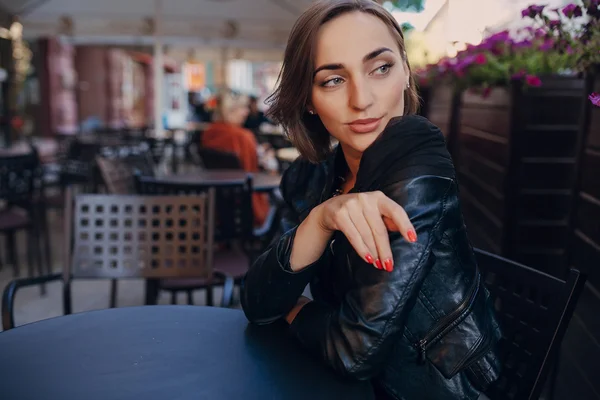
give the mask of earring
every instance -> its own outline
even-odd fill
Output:
[[[410,83],[408,80],[407,83],[406,88],[409,89],[410,87]]]
[[[309,114],[313,115],[316,113],[312,110],[308,110]]]

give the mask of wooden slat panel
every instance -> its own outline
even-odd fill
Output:
[[[470,175],[467,171],[461,169],[458,174],[459,184],[473,196],[480,203],[481,203],[490,214],[495,216],[499,220],[503,220],[505,215],[505,203],[503,194],[497,191],[492,187]]]
[[[573,240],[574,244],[571,256],[572,256],[572,265],[576,268],[587,274],[588,282],[595,287],[600,287],[600,246],[584,234],[579,229],[575,229],[575,236]]]
[[[478,130],[495,134],[507,138],[509,137],[510,128],[509,123],[510,123],[509,110],[506,108],[491,108],[487,109],[479,107],[463,107],[461,110],[460,122],[462,126],[473,128]]]
[[[573,188],[575,177],[575,164],[554,163],[550,162],[548,163],[523,163],[519,172],[519,177],[520,187],[523,189],[569,189]]]
[[[578,199],[577,213],[575,217],[575,222],[577,229],[600,247],[600,199],[597,200],[591,197],[584,195]]]
[[[562,351],[561,363],[560,364],[554,400],[595,400],[599,399],[598,394],[593,389],[590,383],[584,379],[583,375],[580,372],[580,366],[576,364],[576,361],[568,348],[565,346]]]
[[[583,155],[581,170],[581,191],[597,199],[600,199],[600,152],[593,151],[589,149]]]
[[[525,248],[530,247],[535,247],[553,249],[565,249],[568,242],[569,234],[568,226],[565,221],[563,224],[556,226],[545,224],[541,222],[536,225],[526,226],[520,225],[517,230],[514,236],[514,242],[517,246]]]
[[[524,157],[562,157],[566,156],[573,157],[576,155],[576,140],[577,132],[572,130],[542,130],[538,131],[529,130],[523,135],[521,155]]]
[[[460,125],[458,136],[460,141],[460,148],[464,147],[470,151],[495,163],[502,166],[508,166],[508,148],[506,139],[496,135],[481,131],[476,130],[472,128]]]
[[[572,319],[563,341],[564,347],[569,349],[570,357],[579,367],[579,371],[582,375],[584,379],[593,389],[595,393],[600,393],[600,381],[598,378],[598,371],[600,371],[600,346],[596,340],[586,328],[585,324],[576,314]]]
[[[555,195],[545,194],[543,195],[521,194],[517,206],[517,216],[518,220],[538,219],[563,219],[569,214],[571,204],[569,195]]]
[[[492,162],[484,157],[483,157],[464,148],[460,151],[460,158],[458,168],[468,171],[469,174],[485,183],[488,186],[492,187],[496,191],[498,191],[505,186],[506,172],[506,168]]]

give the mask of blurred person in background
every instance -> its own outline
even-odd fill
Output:
[[[258,105],[258,99],[254,96],[249,96],[249,112],[244,123],[244,127],[251,130],[255,133],[259,131],[260,126],[264,123],[271,123],[269,119],[265,115],[263,111],[259,110]]]
[[[242,126],[249,112],[247,97],[240,95],[234,95],[229,92],[218,96],[212,122],[202,135],[201,144],[204,148],[233,153],[237,155],[242,169],[248,172],[259,172],[258,144],[253,133]],[[267,194],[253,193],[253,208],[255,225],[259,226],[263,224],[269,211],[270,206]]]

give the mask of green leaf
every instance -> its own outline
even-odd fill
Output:
[[[392,5],[402,11],[422,12],[424,8],[425,0],[391,0]]]

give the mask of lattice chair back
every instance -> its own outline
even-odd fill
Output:
[[[501,356],[502,370],[500,378],[494,383],[486,394],[493,400],[538,399],[560,349],[560,345],[585,281],[578,271],[571,269],[567,281],[563,281],[552,276],[498,256],[476,249],[475,254],[486,285],[491,294],[502,331],[503,336],[499,344],[499,352]]]
[[[227,243],[238,241],[245,245],[253,236],[252,183],[252,178],[249,174],[245,181],[219,184],[211,183],[204,184],[200,183],[189,184],[175,183],[159,178],[136,176],[137,193],[147,195],[192,195],[206,192],[212,188],[216,191],[215,242]]]
[[[169,278],[182,277],[207,278],[212,276],[214,216],[214,189],[195,196],[82,195],[73,198],[69,189],[66,212],[67,218],[65,237],[72,239],[72,245],[65,239],[68,267],[65,271],[65,283],[72,277],[85,278]]]
[[[0,199],[8,203],[26,207],[30,207],[36,189],[41,182],[43,172],[37,155],[34,151],[28,154],[4,156],[0,157]]]
[[[109,194],[135,194],[136,191],[134,174],[131,167],[124,160],[114,159],[108,159],[98,156],[96,159],[100,174]]]

